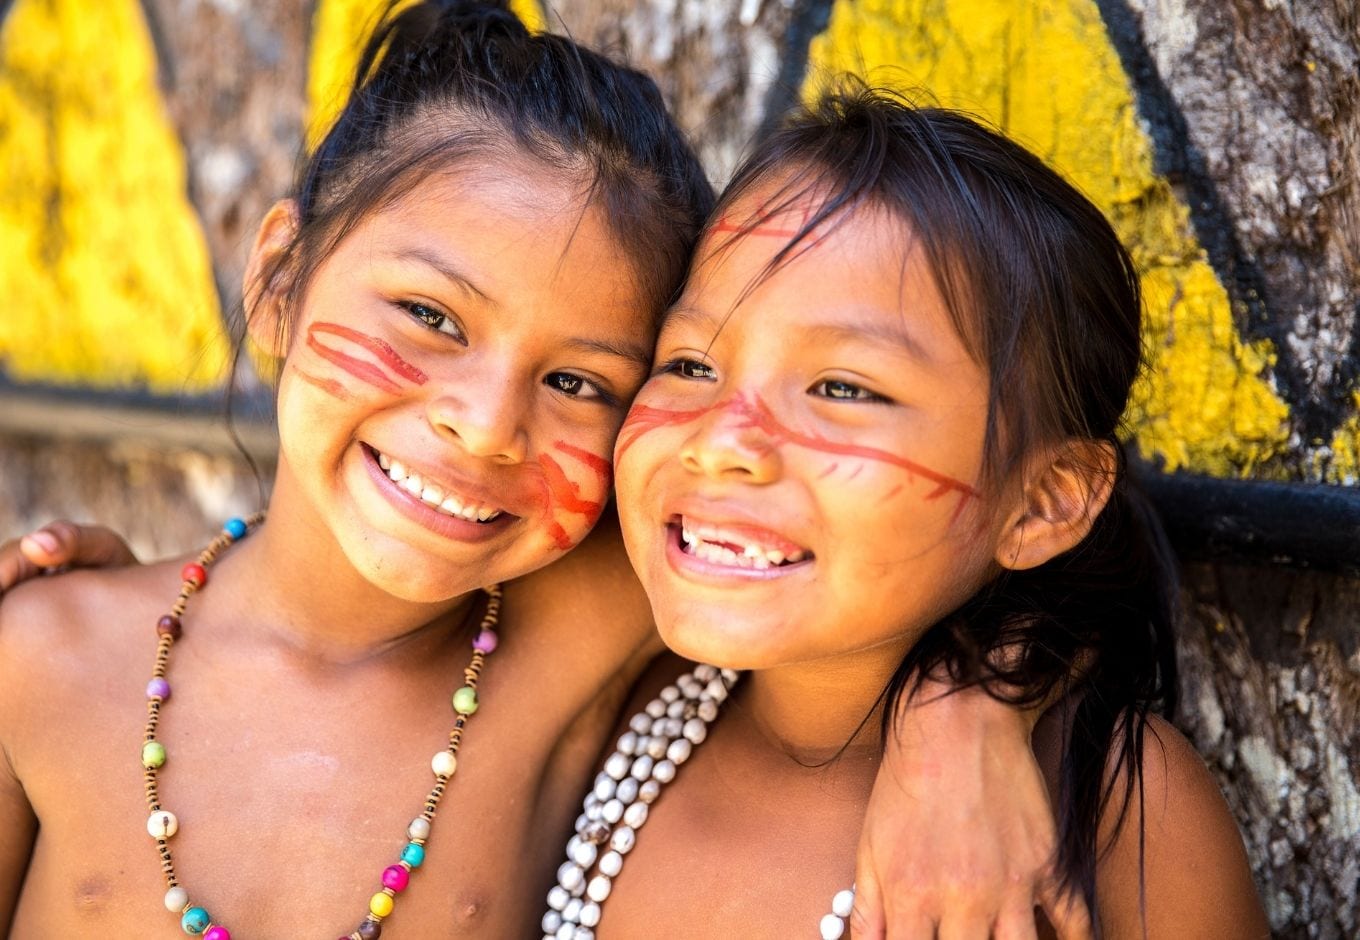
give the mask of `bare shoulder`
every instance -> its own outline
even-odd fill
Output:
[[[0,686],[0,735],[11,744],[28,728],[41,728],[46,718],[57,717],[65,728],[80,723],[92,705],[137,679],[127,672],[135,660],[149,671],[157,616],[178,587],[177,562],[144,567],[102,570],[83,570],[29,581],[5,593],[0,609],[0,674],[7,678]]]
[[[1097,888],[1103,933],[1111,938],[1244,938],[1268,938],[1269,932],[1253,880],[1241,836],[1215,779],[1189,741],[1166,720],[1152,715],[1143,729],[1141,782],[1136,779],[1122,824],[1119,815],[1129,771],[1121,766],[1114,782],[1114,794],[1101,819],[1100,845],[1110,847],[1097,868]],[[1035,732],[1035,749],[1047,773],[1056,799],[1056,762],[1061,732],[1049,713]]]

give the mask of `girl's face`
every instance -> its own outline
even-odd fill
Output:
[[[661,330],[653,372],[625,421],[615,451],[620,516],[630,556],[647,587],[659,628],[668,645],[687,657],[739,668],[763,668],[820,660],[879,646],[895,658],[929,625],[974,593],[991,573],[999,525],[976,486],[982,464],[988,389],[984,370],[966,353],[920,252],[912,248],[902,224],[881,211],[855,211],[811,248],[750,289],[804,216],[777,217],[722,248],[737,226],[721,221],[706,239],[690,283]],[[748,200],[727,216],[741,224],[758,207]]]
[[[358,571],[392,595],[418,601],[441,601],[473,587],[522,575],[550,561],[580,541],[595,522],[610,490],[610,449],[628,403],[643,379],[652,348],[651,316],[623,253],[597,208],[582,209],[577,189],[524,160],[490,168],[429,176],[396,205],[370,213],[320,266],[308,286],[292,331],[278,394],[281,458],[276,496],[295,491]]]

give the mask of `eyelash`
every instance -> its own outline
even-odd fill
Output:
[[[827,399],[835,401],[849,401],[875,403],[887,403],[888,399],[853,383],[837,380],[824,380],[815,384],[810,391],[818,394]],[[832,394],[830,390],[832,386],[851,391],[850,395],[842,395]]]
[[[462,345],[467,346],[467,339],[461,329],[452,318],[436,309],[432,305],[420,302],[404,301],[398,304],[410,317],[429,330],[449,336]],[[447,325],[451,330],[441,329]]]
[[[685,358],[675,358],[663,363],[657,371],[657,374],[671,374],[683,378],[693,380],[706,380],[714,377],[714,371],[712,367],[695,359]],[[688,366],[692,366],[705,370],[709,374],[702,376],[698,376],[687,374],[683,370]]]
[[[617,405],[617,399],[603,389],[596,383],[590,380],[572,373],[556,371],[548,374],[544,379],[544,384],[556,391],[568,397],[586,401],[598,401],[606,405],[613,406]],[[554,382],[554,378],[563,378],[579,383],[579,387],[589,388],[594,394],[586,396],[566,391]]]

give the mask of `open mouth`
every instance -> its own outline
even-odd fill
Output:
[[[678,542],[681,552],[712,565],[751,570],[783,569],[810,562],[814,557],[811,551],[767,530],[746,526],[716,525],[678,516],[668,524]]]
[[[366,446],[367,450],[386,476],[398,487],[430,508],[444,515],[465,521],[484,525],[493,523],[506,514],[503,509],[479,503],[469,497],[459,495],[448,485],[422,476],[399,460]]]

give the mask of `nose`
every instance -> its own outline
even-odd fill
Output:
[[[455,442],[470,455],[504,464],[522,463],[528,452],[528,411],[532,396],[506,375],[470,384],[460,389],[446,389],[440,394],[431,398],[427,406],[427,418],[441,438]]]
[[[777,440],[763,419],[764,412],[755,408],[745,397],[738,395],[713,407],[709,412],[698,419],[689,435],[682,444],[679,455],[682,466],[690,472],[715,478],[761,485],[776,481],[782,472],[782,461]]]

